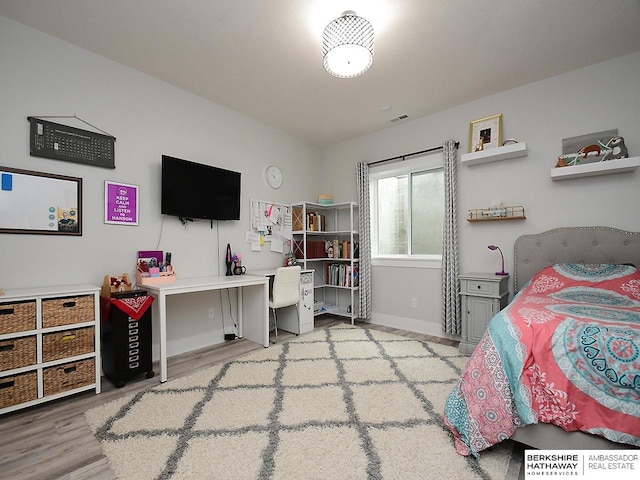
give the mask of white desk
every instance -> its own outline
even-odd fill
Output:
[[[243,337],[263,345],[266,349],[269,345],[268,311],[269,287],[269,281],[267,277],[258,275],[235,275],[233,276],[215,276],[188,278],[177,278],[175,282],[157,285],[138,285],[138,287],[146,290],[156,298],[154,308],[159,325],[160,373],[160,382],[166,382],[168,377],[167,372],[167,334],[166,297],[170,295],[235,288],[237,292],[238,318],[238,336]]]
[[[314,270],[310,269],[303,269],[301,272],[301,281],[300,288],[301,300],[297,307],[298,311],[296,316],[294,308],[283,310],[278,316],[278,328],[296,334],[301,334],[314,330],[314,315],[313,311],[314,305]],[[250,271],[251,275],[262,275],[272,280],[277,270],[275,269],[257,270]]]

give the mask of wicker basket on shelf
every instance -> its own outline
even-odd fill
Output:
[[[75,329],[43,334],[43,361],[46,362],[94,352],[94,337],[95,335],[93,327]]]
[[[37,361],[36,353],[37,347],[36,335],[31,336],[16,338],[0,341],[0,371],[10,370],[35,364]]]
[[[43,315],[42,313],[43,328],[95,321],[94,300],[94,295],[85,295],[87,296],[68,297],[42,300],[42,305]]]
[[[25,301],[27,302],[4,303],[0,305],[0,334],[12,333],[33,330],[36,328],[36,301]]]
[[[0,392],[3,392],[0,396],[0,408],[3,408],[37,399],[38,395],[37,382],[37,373],[33,371],[12,376],[0,378]]]
[[[95,382],[95,360],[92,358],[84,360],[50,367],[43,370],[44,395],[47,396],[85,386]]]

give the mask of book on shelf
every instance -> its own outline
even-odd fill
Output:
[[[325,282],[327,285],[343,287],[353,287],[358,286],[359,272],[358,265],[353,265],[332,263],[328,263],[325,267]]]
[[[308,231],[326,231],[326,219],[325,215],[320,213],[314,212],[308,212],[306,216],[306,223]]]

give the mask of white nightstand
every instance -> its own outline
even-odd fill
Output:
[[[469,273],[460,275],[460,287],[462,318],[462,337],[459,346],[460,353],[470,355],[482,337],[492,317],[507,305],[509,296],[508,285],[509,275],[501,276],[490,273]]]

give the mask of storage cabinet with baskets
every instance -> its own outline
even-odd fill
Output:
[[[92,389],[100,394],[99,343],[99,287],[91,285],[70,286],[7,290],[0,298],[0,414]]]

